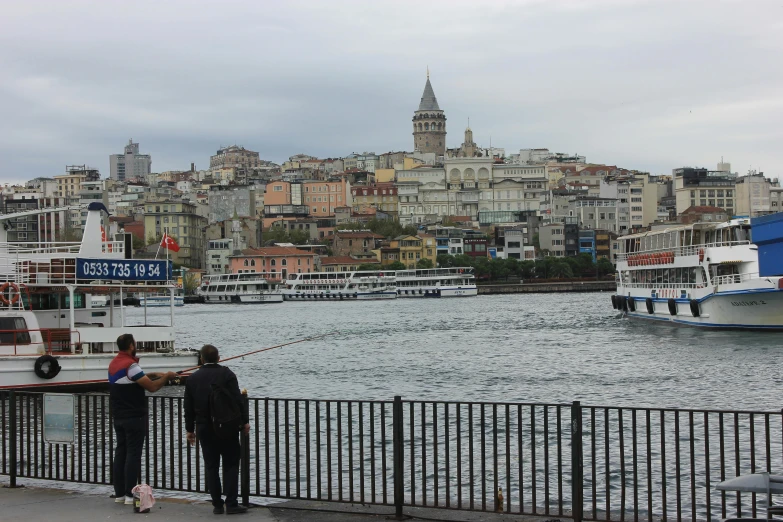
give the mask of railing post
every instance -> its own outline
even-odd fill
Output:
[[[573,401],[571,409],[571,444],[572,466],[571,488],[572,508],[572,517],[575,522],[582,522],[583,518],[583,491],[584,485],[582,423],[582,411],[580,401]]]
[[[405,518],[403,514],[404,494],[403,476],[404,472],[404,438],[403,415],[402,401],[401,396],[395,396],[393,406],[393,459],[394,481],[393,486],[394,492],[395,520],[402,520]]]
[[[9,443],[10,459],[10,468],[9,472],[10,478],[9,488],[17,488],[17,475],[18,471],[17,452],[17,412],[16,395],[14,390],[9,390],[9,423],[10,439]]]
[[[242,505],[249,506],[250,480],[250,436],[243,429],[240,436],[241,445],[240,484],[240,488],[242,499]],[[246,389],[242,389],[242,407],[246,416],[249,420],[249,400]]]

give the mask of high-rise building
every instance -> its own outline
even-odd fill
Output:
[[[151,172],[151,155],[139,154],[139,143],[134,143],[131,139],[124,149],[124,153],[110,155],[110,178],[115,180],[124,181],[132,179],[145,179]]]
[[[446,118],[444,112],[440,109],[430,81],[428,72],[424,91],[418,109],[414,114],[413,121],[414,150],[425,153],[435,153],[437,157],[445,155],[446,147]]]

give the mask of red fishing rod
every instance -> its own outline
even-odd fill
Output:
[[[273,346],[252,351],[223,359],[217,362],[221,363],[239,358],[244,357],[258,353],[267,351],[308,341],[312,341],[337,334],[340,332],[332,332],[318,336],[310,337]],[[198,369],[200,366],[193,367],[178,371],[175,373],[182,374]]]

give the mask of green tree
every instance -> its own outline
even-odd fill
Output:
[[[145,242],[140,238],[134,235],[132,235],[132,248],[135,250],[139,250],[145,247]]]
[[[381,265],[377,263],[363,263],[358,266],[358,270],[361,271],[376,271],[382,269]]]
[[[386,267],[387,269],[395,271],[400,270],[406,270],[407,268],[402,262],[398,261],[394,261]]]
[[[520,262],[519,271],[519,276],[523,279],[527,279],[533,277],[535,273],[535,262],[526,260]]]
[[[416,267],[419,269],[428,269],[433,268],[433,264],[431,260],[428,258],[422,258],[416,263]]]
[[[309,242],[310,238],[310,234],[306,230],[292,229],[288,234],[290,242],[296,244],[305,244]]]
[[[453,266],[454,260],[454,256],[446,254],[438,254],[436,260],[437,266],[441,268],[449,268]]]
[[[158,244],[162,241],[162,235],[161,233],[153,234],[150,232],[147,237],[147,245],[151,245]]]
[[[615,268],[609,259],[605,258],[602,258],[597,261],[596,266],[596,270],[599,276],[604,276],[613,273],[615,270]]]
[[[190,272],[186,272],[183,277],[183,290],[186,295],[194,295],[198,287],[198,281],[195,274]]]
[[[549,270],[549,278],[560,279],[566,279],[574,277],[574,275],[570,264],[562,259],[559,259],[553,262]]]

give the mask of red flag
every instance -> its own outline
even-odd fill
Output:
[[[174,252],[179,252],[180,248],[176,241],[170,236],[164,234],[159,247],[165,248]]]

